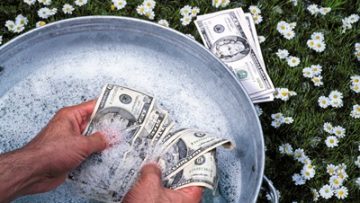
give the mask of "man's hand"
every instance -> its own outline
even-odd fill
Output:
[[[125,197],[124,202],[127,203],[181,203],[196,203],[200,202],[202,195],[202,188],[198,187],[189,187],[178,190],[173,190],[162,187],[161,176],[161,172],[156,164],[148,164],[143,167],[138,181],[128,193]]]
[[[84,136],[81,134],[88,122],[95,105],[95,101],[90,101],[79,105],[64,108],[58,111],[46,127],[30,142],[22,148],[18,150],[0,155],[0,202],[7,202],[21,195],[37,193],[49,191],[63,183],[69,171],[75,168],[87,157],[92,153],[101,151],[106,148],[107,144],[106,140],[99,132],[89,136]]]

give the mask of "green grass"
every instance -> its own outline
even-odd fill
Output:
[[[360,14],[360,0],[337,0],[311,1],[325,7],[331,7],[332,11],[325,16],[312,16],[305,10],[310,1],[300,1],[296,8],[286,0],[275,0],[247,1],[233,1],[227,8],[243,7],[246,12],[249,5],[259,5],[264,21],[257,26],[258,34],[266,36],[266,41],[261,45],[267,69],[276,87],[285,87],[295,91],[298,95],[285,102],[280,100],[260,105],[265,110],[261,117],[266,145],[266,174],[274,183],[281,193],[281,202],[308,202],[312,201],[311,188],[319,189],[328,182],[329,176],[326,172],[326,164],[332,163],[337,164],[344,163],[348,166],[347,171],[349,177],[344,184],[349,190],[349,197],[344,201],[349,202],[360,202],[360,190],[353,180],[360,176],[360,169],[355,166],[354,162],[359,154],[358,148],[360,141],[360,119],[354,119],[349,116],[353,104],[360,104],[360,94],[356,94],[349,89],[350,75],[360,74],[360,65],[353,53],[355,42],[360,42],[360,21],[352,29],[343,34],[341,32],[341,19],[355,13]],[[74,1],[54,0],[50,7],[58,7],[58,13],[46,21],[51,22],[72,17],[88,15],[107,15],[128,16],[145,19],[136,13],[135,7],[143,2],[140,0],[128,1],[128,5],[120,11],[111,10],[111,0],[89,0],[88,4],[80,8],[76,7],[72,15],[64,15],[61,10],[63,4]],[[181,25],[179,9],[186,4],[200,7],[201,14],[217,11],[208,0],[190,1],[183,3],[173,0],[158,1],[155,10],[155,20],[165,19],[169,21],[171,27],[184,33],[189,33],[195,36],[197,40],[202,42],[193,23],[185,27]],[[37,3],[33,6],[29,6],[18,0],[0,0],[0,35],[4,36],[4,43],[17,35],[8,32],[4,25],[6,20],[13,19],[19,14],[26,16],[29,20],[26,30],[31,30],[39,19],[36,12],[42,6]],[[316,173],[315,177],[302,186],[295,186],[291,180],[292,174],[300,172],[302,165],[288,156],[281,156],[278,150],[279,145],[289,142],[295,148],[303,148],[316,167]],[[324,141],[327,135],[322,129],[323,122],[331,122],[335,125],[340,125],[346,128],[346,137],[341,139],[338,147],[331,149],[326,147]],[[344,95],[344,107],[337,109],[332,108],[322,109],[317,105],[317,98],[322,95],[328,95],[331,90],[340,90]],[[312,64],[321,64],[323,68],[323,86],[315,88],[310,80],[302,77],[302,68]],[[327,47],[323,53],[317,53],[306,46],[306,42],[314,31],[324,32]],[[288,22],[297,22],[295,38],[289,41],[280,36],[276,29],[276,25],[281,20]],[[290,54],[301,58],[301,63],[298,67],[292,68],[287,65],[285,61],[279,60],[275,53],[280,48],[289,50]],[[276,129],[270,126],[271,120],[271,114],[281,112],[294,118],[294,123]],[[334,197],[329,202],[341,202]],[[259,201],[264,201],[264,193],[262,193]]]

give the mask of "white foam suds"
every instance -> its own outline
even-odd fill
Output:
[[[178,79],[165,84],[160,78],[174,78],[171,71],[164,72],[160,71],[162,67],[170,64],[162,64],[161,59],[155,54],[148,54],[152,59],[145,57],[138,58],[136,52],[124,53],[120,50],[103,53],[92,49],[93,53],[92,57],[86,57],[86,60],[71,59],[71,54],[66,55],[68,64],[56,62],[66,60],[59,55],[56,61],[47,62],[45,58],[38,64],[39,68],[28,77],[21,81],[0,97],[0,153],[13,150],[22,146],[33,138],[50,119],[58,109],[65,106],[77,104],[98,97],[104,84],[111,83],[129,87],[154,95],[158,100],[158,104],[163,108],[167,109],[178,127],[203,129],[214,134],[226,137],[231,139],[229,125],[226,121],[226,117],[221,110],[216,102],[202,91],[197,84],[188,79],[187,75],[177,75]],[[46,193],[19,199],[18,202],[89,202],[89,200],[81,197],[70,188],[70,184],[66,183],[54,191]],[[240,163],[234,163],[234,161],[222,160],[221,157],[225,157],[220,150],[219,167],[226,169],[226,175],[240,173]],[[224,179],[223,183],[234,188],[241,181],[239,175],[233,175],[228,179]],[[240,188],[230,189],[226,191],[235,190],[228,194],[224,193],[228,200],[239,195]],[[130,68],[115,68],[120,56],[125,58],[121,66]],[[148,66],[157,66],[159,71],[154,68],[147,69]],[[46,66],[40,64],[51,64],[51,68]],[[173,65],[181,68],[181,64],[173,64]],[[100,60],[106,55],[107,60]],[[101,170],[96,170],[96,173],[101,173]],[[226,185],[222,186],[224,191]]]

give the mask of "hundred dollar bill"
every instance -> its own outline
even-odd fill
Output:
[[[244,14],[241,8],[228,10],[202,16],[199,16],[195,23],[202,39],[206,47],[210,49],[214,54],[227,64],[239,80],[250,97],[253,98],[263,95],[273,93],[274,87],[257,52],[254,42],[251,38],[251,34],[245,20]]]
[[[165,187],[173,189],[179,189],[190,186],[200,186],[208,188],[212,190],[216,190],[217,185],[218,181],[217,169],[216,160],[216,150],[211,151],[206,153],[202,155],[193,161],[187,166],[175,175],[165,180]]]
[[[178,151],[178,159],[179,161],[175,164],[166,164],[163,167],[162,165],[165,179],[170,178],[183,169],[193,161],[202,155],[220,146],[231,149],[234,148],[233,143],[229,140],[222,138],[218,138],[208,133],[193,129],[186,129],[175,133],[174,137],[177,137],[177,139],[169,144],[172,144],[164,147],[163,145],[163,149],[165,149],[165,152],[169,150],[170,147],[176,147]]]

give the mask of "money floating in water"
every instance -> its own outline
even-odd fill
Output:
[[[142,166],[150,161],[157,161],[163,171],[163,185],[174,190],[190,186],[200,186],[215,190],[218,182],[216,163],[216,147],[223,146],[230,149],[234,147],[229,140],[217,137],[208,133],[194,129],[184,129],[176,131],[172,131],[174,124],[167,111],[158,107],[155,103],[155,98],[147,94],[121,86],[108,84],[104,87],[95,107],[89,123],[83,133],[86,136],[98,131],[103,132],[110,141],[111,147],[100,153],[93,154],[68,176],[69,178],[79,190],[81,194],[93,199],[109,202],[121,202],[124,197],[134,184]]]

